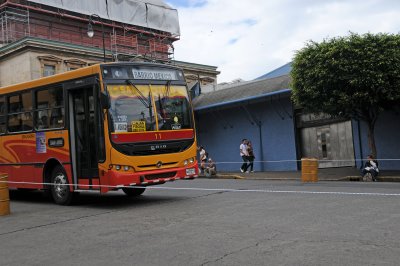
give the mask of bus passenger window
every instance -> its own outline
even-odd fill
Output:
[[[33,128],[33,119],[31,109],[32,111],[32,96],[31,92],[25,92],[20,94],[11,96],[8,98],[9,102],[8,125],[8,131],[10,132],[31,131]]]
[[[22,123],[21,114],[16,114],[14,115],[9,115],[8,118],[8,131],[11,132],[17,132],[22,131]]]
[[[2,134],[6,133],[6,116],[0,116],[0,134]]]
[[[49,110],[43,110],[41,111],[36,111],[35,114],[35,118],[36,124],[35,128],[40,130],[41,129],[48,129],[49,127],[49,123],[48,114]]]
[[[37,91],[36,96],[36,103],[37,109],[35,112],[35,128],[39,130],[43,129],[62,128],[64,127],[64,119],[63,96],[63,91],[61,87],[56,87],[54,88]]]
[[[6,111],[5,102],[5,97],[0,97],[0,116],[3,115],[5,115]]]
[[[5,118],[7,117],[3,116],[0,116],[0,134],[4,134],[6,131],[6,126],[5,122],[6,120]]]
[[[6,131],[6,118],[5,113],[6,115],[5,104],[5,97],[0,97],[0,134],[4,134]]]
[[[33,118],[31,112],[26,112],[21,114],[22,127],[22,131],[31,131],[33,128]]]
[[[31,111],[32,109],[32,96],[31,92],[21,93],[22,102],[21,111]]]
[[[22,104],[20,100],[20,95],[9,96],[9,113],[15,113],[20,112],[22,108]]]
[[[50,120],[50,128],[62,128],[64,125],[64,108],[54,108],[56,109],[51,109]]]

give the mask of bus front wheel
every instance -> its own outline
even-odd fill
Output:
[[[51,181],[51,189],[50,187],[52,197],[55,203],[61,205],[67,205],[71,204],[73,197],[73,192],[71,192],[68,185],[68,181],[66,173],[64,169],[59,165],[54,168],[52,172]]]
[[[137,187],[131,188],[132,187],[127,188],[129,187],[125,187],[121,189],[123,190],[123,191],[127,196],[131,197],[138,196],[144,193],[144,192],[146,188],[141,187]]]

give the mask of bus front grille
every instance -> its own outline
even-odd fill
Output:
[[[156,168],[156,167],[158,168],[157,164],[151,164],[147,165],[140,165],[137,167],[142,168]],[[162,166],[172,166],[177,164],[179,162],[171,162],[167,163],[162,163]]]
[[[173,172],[167,172],[154,174],[144,175],[145,179],[149,180],[153,180],[163,178],[168,178],[175,177],[175,176],[177,172],[175,171]]]
[[[189,140],[170,141],[160,142],[136,143],[112,144],[117,150],[126,155],[135,156],[147,156],[174,153],[182,152],[189,148],[194,142],[193,138]]]

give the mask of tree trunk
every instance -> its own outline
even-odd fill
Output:
[[[377,158],[377,151],[375,141],[375,136],[374,132],[375,126],[375,122],[370,120],[368,120],[367,122],[366,120],[368,127],[368,143],[370,151],[374,158]]]

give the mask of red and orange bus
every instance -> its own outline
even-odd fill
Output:
[[[192,108],[182,70],[172,66],[149,63],[110,63],[95,65],[40,79],[6,87],[0,88],[0,171],[8,174],[10,188],[25,189],[39,189],[49,191],[56,204],[69,205],[77,191],[97,190],[102,193],[112,190],[122,189],[129,197],[142,194],[147,186],[160,184],[179,179],[191,179],[198,176],[198,169],[196,157],[196,138]]]

